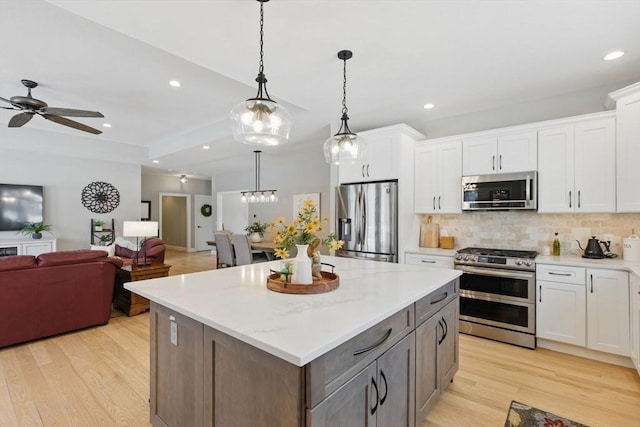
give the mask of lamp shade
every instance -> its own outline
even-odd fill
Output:
[[[123,221],[123,237],[152,237],[157,236],[158,230],[158,221]]]
[[[291,117],[289,112],[285,108],[271,100],[262,98],[264,99],[251,99],[243,101],[234,108],[230,114],[234,139],[240,142],[253,145],[257,145],[270,146],[283,144],[288,142],[291,126]]]

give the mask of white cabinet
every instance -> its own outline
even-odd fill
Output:
[[[585,268],[537,265],[536,330],[536,336],[539,337],[584,347],[586,343],[586,315]]]
[[[631,358],[634,365],[640,375],[640,275],[630,275],[630,298],[631,302],[630,307],[631,311],[630,318],[631,318],[630,329],[631,336],[630,343],[631,346],[630,351]]]
[[[640,169],[639,165],[640,153],[640,82],[610,94],[610,97],[616,101],[616,139],[617,165],[617,212],[640,212],[640,192],[637,187],[640,180]]]
[[[30,255],[37,256],[43,253],[52,252],[56,251],[56,239],[52,238],[43,238],[41,239],[26,239],[4,240],[0,240],[0,256],[23,255]]]
[[[462,141],[458,141],[436,142],[424,141],[416,144],[414,162],[414,208],[416,213],[461,213]]]
[[[536,270],[537,281],[536,332],[537,337],[584,347],[594,350],[629,357],[630,338],[629,327],[630,323],[629,308],[629,276],[627,272],[610,269],[588,268],[538,264]]]
[[[338,170],[338,180],[340,184],[348,183],[399,179],[402,155],[402,150],[413,150],[413,142],[423,136],[411,128],[405,125],[396,125],[358,133],[365,142],[364,160],[359,162],[340,164]]]
[[[440,255],[426,254],[406,251],[405,256],[405,263],[407,264],[422,265],[441,268],[445,268],[454,269],[453,256]]]
[[[629,273],[622,271],[603,269],[587,269],[587,347],[591,349],[625,356],[629,356],[630,339],[629,328],[630,323],[629,310]]]
[[[533,131],[501,135],[490,135],[463,140],[463,165],[462,169],[463,175],[473,175],[530,171],[537,169],[537,133]]]
[[[615,212],[615,118],[608,113],[607,117],[572,123],[538,131],[538,213],[556,213],[579,212],[584,213]]]

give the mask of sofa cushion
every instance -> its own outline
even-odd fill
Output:
[[[37,261],[39,267],[47,267],[59,265],[74,264],[92,262],[107,258],[107,251],[77,250],[75,251],[65,251],[45,253],[38,256]]]
[[[34,256],[28,255],[21,255],[17,256],[0,257],[0,271],[19,270],[24,269],[33,268],[37,266],[36,259]]]

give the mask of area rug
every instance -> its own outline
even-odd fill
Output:
[[[509,411],[505,422],[504,427],[588,427],[582,424],[570,420],[515,401],[511,401]]]

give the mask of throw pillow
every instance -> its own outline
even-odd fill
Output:
[[[106,251],[109,257],[111,257],[115,256],[115,245],[104,246],[90,245],[90,249],[93,250],[97,250]]]

